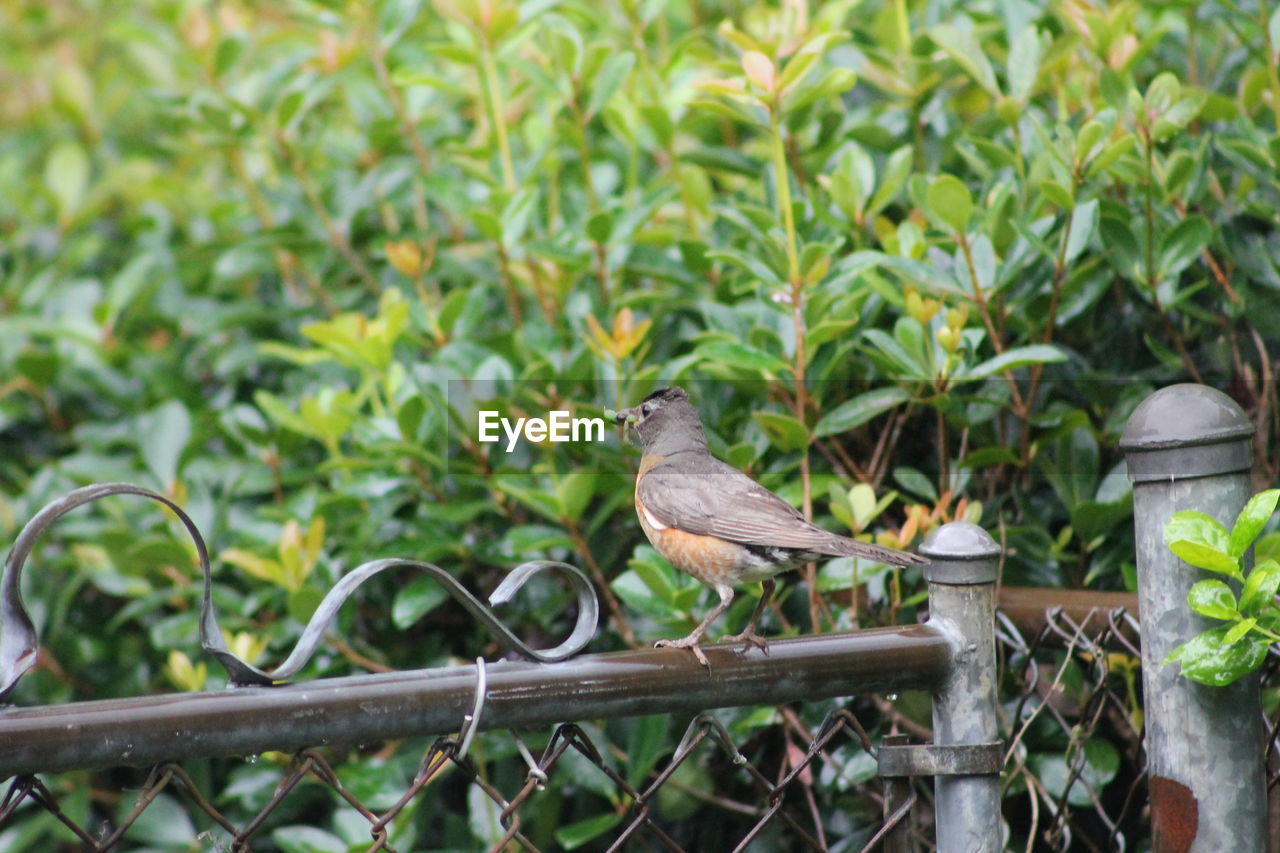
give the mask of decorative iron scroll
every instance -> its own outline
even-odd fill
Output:
[[[288,657],[274,669],[262,670],[237,657],[227,646],[219,627],[212,598],[212,579],[208,548],[193,520],[171,499],[142,487],[126,483],[106,483],[83,487],[47,504],[23,527],[7,557],[0,580],[0,700],[8,694],[25,672],[34,666],[38,651],[38,635],[23,603],[20,590],[21,570],[38,537],[63,515],[80,506],[110,495],[139,495],[165,504],[179,519],[194,542],[204,582],[200,624],[201,646],[221,663],[232,685],[269,684],[286,681],[298,672],[313,655],[337,610],[364,581],[388,569],[410,568],[433,577],[460,604],[512,651],[539,662],[562,661],[584,648],[596,632],[600,605],[590,581],[578,568],[562,562],[541,560],[527,562],[514,568],[489,597],[489,606],[479,600],[450,574],[432,563],[391,557],[364,563],[342,577],[325,595]],[[558,570],[568,580],[576,595],[578,607],[576,625],[566,641],[550,649],[534,649],[527,645],[496,616],[491,608],[507,602],[534,576],[548,569]]]

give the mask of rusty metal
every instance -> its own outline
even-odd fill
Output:
[[[1165,853],[1190,853],[1198,834],[1200,805],[1192,789],[1178,781],[1161,776],[1152,776],[1150,783],[1153,849]]]

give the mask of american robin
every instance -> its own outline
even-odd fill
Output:
[[[689,635],[677,640],[660,640],[656,647],[689,648],[704,666],[710,666],[698,643],[707,629],[731,604],[736,586],[763,580],[763,594],[744,631],[724,639],[767,648],[763,639],[756,634],[756,625],[776,586],[774,575],[809,562],[836,556],[850,556],[899,565],[927,564],[923,557],[833,534],[810,522],[789,503],[709,453],[699,416],[683,389],[668,386],[649,395],[638,406],[616,412],[615,421],[633,426],[644,448],[636,480],[635,505],[640,524],[650,542],[668,562],[716,591],[721,601]]]

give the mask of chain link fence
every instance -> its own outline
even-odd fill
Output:
[[[231,850],[440,850],[463,823],[477,850],[876,850],[892,829],[902,849],[929,849],[933,835],[930,779],[918,778],[886,800],[886,781],[876,777],[875,751],[881,737],[899,731],[924,740],[930,732],[907,711],[913,699],[908,693],[760,707],[748,715],[768,723],[742,727],[742,716],[710,711],[689,716],[675,752],[655,754],[654,748],[679,720],[666,715],[567,722],[542,732],[489,731],[435,739],[406,738],[350,750],[305,748],[293,753],[166,762],[144,770],[124,768],[17,776],[8,780],[0,813],[0,843],[18,851],[26,838],[57,838],[65,850],[198,849]],[[1140,848],[1149,837],[1138,646],[1139,623],[1130,609],[1077,607],[997,616],[1005,765],[1001,780],[1007,848],[1018,850],[1124,850]],[[1280,718],[1271,707],[1269,751],[1274,754]]]

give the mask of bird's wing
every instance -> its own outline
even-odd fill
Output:
[[[731,466],[706,464],[719,461],[711,457],[698,459],[677,457],[655,465],[639,482],[638,495],[649,513],[664,525],[700,535],[714,535],[724,539],[751,544],[788,546],[778,538],[794,527],[803,529],[804,519],[793,507]],[[794,547],[810,544],[807,539],[796,543]]]
[[[690,454],[667,459],[657,464],[640,479],[638,495],[646,512],[661,525],[700,535],[712,535],[742,544],[785,548],[835,555],[854,555],[897,563],[923,561],[914,556],[836,535],[809,522],[794,507],[735,468],[711,456]]]

